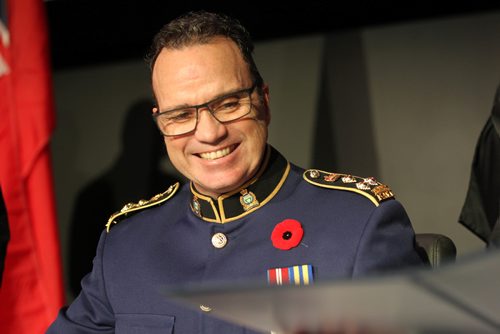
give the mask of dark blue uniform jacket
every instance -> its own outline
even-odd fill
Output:
[[[167,286],[190,283],[267,282],[268,269],[292,267],[298,265],[311,265],[314,281],[338,278],[350,278],[424,263],[415,248],[414,233],[411,224],[401,204],[392,198],[388,188],[373,180],[313,170],[305,171],[289,163],[274,148],[269,148],[262,168],[256,177],[237,191],[214,200],[197,193],[191,185],[187,184],[180,188],[172,187],[165,193],[141,204],[129,204],[130,213],[110,230],[102,233],[91,273],[82,280],[82,292],[68,308],[63,308],[47,333],[75,334],[80,333],[139,333],[143,334],[166,333],[252,333],[252,331],[217,319],[202,311],[185,308],[169,301],[162,294],[162,289]],[[297,220],[303,228],[303,236],[297,246],[286,251],[273,246],[271,236],[277,225],[287,219]],[[213,241],[213,235],[221,232],[223,237]]]

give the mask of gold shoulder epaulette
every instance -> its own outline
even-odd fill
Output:
[[[165,192],[155,195],[151,199],[147,200],[141,200],[137,203],[128,203],[119,211],[110,216],[106,225],[106,230],[109,234],[110,229],[112,225],[118,223],[118,218],[123,218],[132,212],[138,211],[143,209],[151,207],[156,206],[163,203],[173,196],[179,187],[179,181],[169,187]]]
[[[321,187],[355,192],[364,196],[371,200],[377,207],[381,201],[388,199],[394,198],[394,194],[388,186],[381,183],[372,177],[364,178],[347,174],[333,173],[323,171],[315,169],[309,169],[304,172],[303,176],[306,181],[314,185]]]

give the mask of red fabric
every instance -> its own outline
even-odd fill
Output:
[[[48,41],[46,19],[42,0],[7,0],[7,25],[9,36],[0,32],[0,181],[7,209],[11,238],[8,245],[2,286],[0,290],[0,329],[1,333],[32,334],[43,333],[54,318],[64,301],[59,243],[57,229],[49,142],[55,121],[53,106],[48,51]]]

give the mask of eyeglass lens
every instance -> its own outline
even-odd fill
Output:
[[[242,117],[249,113],[251,109],[251,93],[254,87],[221,97],[202,105],[172,110],[155,115],[158,126],[164,135],[171,136],[179,135],[191,132],[196,128],[199,110],[206,108],[219,122],[223,123],[232,121]]]

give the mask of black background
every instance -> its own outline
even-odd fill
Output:
[[[124,0],[120,1],[100,0],[46,0],[46,4],[50,34],[52,63],[54,69],[58,69],[144,57],[155,33],[168,21],[187,11],[201,9],[224,12],[237,18],[247,27],[255,41],[342,30],[370,26],[399,23],[407,21],[449,17],[466,14],[487,12],[500,9],[500,1],[492,4],[476,2],[445,4],[430,4],[423,2],[400,2],[396,4],[380,1],[374,1],[369,4],[354,2],[302,0],[290,1],[210,1]]]

